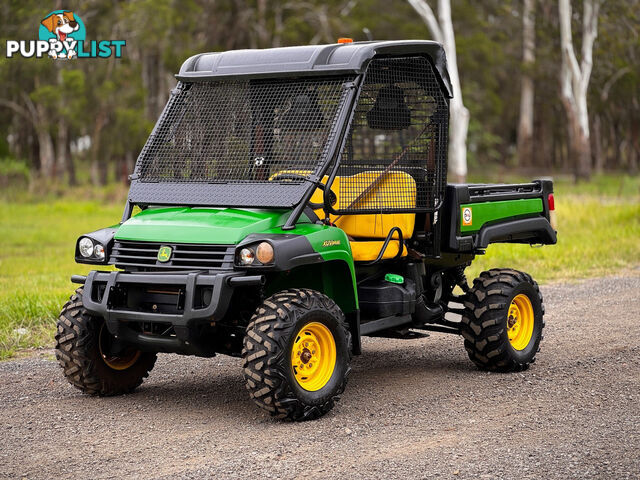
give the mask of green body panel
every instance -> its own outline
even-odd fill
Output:
[[[174,207],[172,208],[156,208],[144,210],[121,225],[115,236],[116,240],[144,241],[166,243],[236,244],[242,240],[251,233],[261,232],[286,223],[290,210],[264,210],[220,208],[200,208]]]
[[[460,233],[476,233],[484,224],[495,221],[539,213],[543,211],[543,206],[542,199],[538,198],[524,199],[463,204],[460,208]],[[470,225],[464,225],[464,210],[470,207],[472,215]]]
[[[303,276],[311,276],[315,278],[302,278],[296,277],[296,281],[301,281],[300,286],[312,285],[329,296],[347,313],[358,308],[357,288],[353,258],[348,238],[344,231],[336,227],[308,223],[306,224],[298,224],[293,230],[283,231],[278,227],[257,233],[304,235],[310,243],[315,252],[319,253],[327,265],[319,272],[315,266],[300,267]],[[347,268],[344,272],[340,272],[340,268],[335,264],[342,264]],[[275,284],[280,285],[285,281],[284,277]],[[348,282],[344,277],[344,273],[348,275]],[[320,289],[320,279],[322,284]]]
[[[266,234],[301,235],[308,239],[314,251],[320,254],[325,262],[321,264],[307,265],[295,268],[296,272],[275,272],[271,276],[267,290],[275,292],[288,287],[305,287],[318,289],[329,296],[347,313],[357,309],[358,305],[354,264],[348,238],[341,228],[312,224],[304,214],[294,229],[285,231],[281,229],[290,214],[290,210],[277,210],[171,207],[169,208],[155,208],[144,210],[121,225],[115,236],[116,240],[165,243],[220,244],[237,244],[250,234]]]

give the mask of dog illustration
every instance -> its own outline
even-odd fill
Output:
[[[62,13],[52,14],[42,20],[41,24],[50,32],[56,35],[57,41],[63,43],[67,38],[69,34],[79,30],[79,25],[75,20],[73,12],[69,11],[65,11]],[[75,56],[76,54],[75,50],[71,49],[66,53],[61,53],[58,55],[53,49],[49,49],[49,55],[53,58],[62,57],[71,58]]]

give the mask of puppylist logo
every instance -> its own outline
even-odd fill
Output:
[[[48,56],[53,59],[93,58],[108,58],[113,55],[117,58],[121,58],[123,48],[127,45],[125,40],[96,40],[86,41],[86,31],[85,26],[81,18],[73,12],[68,10],[55,10],[41,20],[38,33],[38,40],[7,40],[6,45],[6,55],[8,59],[17,54],[25,58],[40,58]]]

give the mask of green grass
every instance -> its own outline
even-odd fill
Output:
[[[48,193],[45,201],[38,201],[37,190],[13,193],[11,198],[3,197],[0,219],[0,359],[12,357],[19,349],[51,345],[55,329],[55,320],[62,305],[74,289],[68,278],[73,274],[84,274],[92,267],[77,265],[73,261],[75,241],[79,235],[117,222],[121,214],[125,193],[122,187],[111,187],[94,191],[85,187],[66,191],[61,199],[57,194]],[[491,245],[484,256],[479,256],[467,273],[470,279],[482,270],[494,267],[511,267],[527,271],[541,282],[572,280],[621,272],[640,265],[640,177],[602,176],[587,184],[574,185],[570,180],[560,179],[556,181],[555,192],[559,231],[558,246],[540,248],[518,245]],[[510,177],[498,181],[522,181],[522,178]]]
[[[74,288],[69,279],[71,274],[88,272],[91,267],[76,265],[74,261],[75,241],[80,234],[95,230],[115,223],[119,220],[123,206],[114,203],[106,205],[93,201],[79,201],[59,200],[46,203],[24,204],[4,202],[0,219],[0,359],[13,355],[17,349],[51,344],[55,326],[55,319],[62,305]]]

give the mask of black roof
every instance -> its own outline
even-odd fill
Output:
[[[195,81],[226,77],[273,77],[295,75],[321,75],[345,73],[363,73],[373,56],[394,56],[423,55],[430,59],[438,74],[443,90],[449,98],[453,96],[447,69],[445,52],[441,44],[431,41],[415,40],[375,41],[320,45],[285,47],[265,49],[250,49],[211,53],[203,53],[191,57],[184,62],[177,77],[181,81]]]

